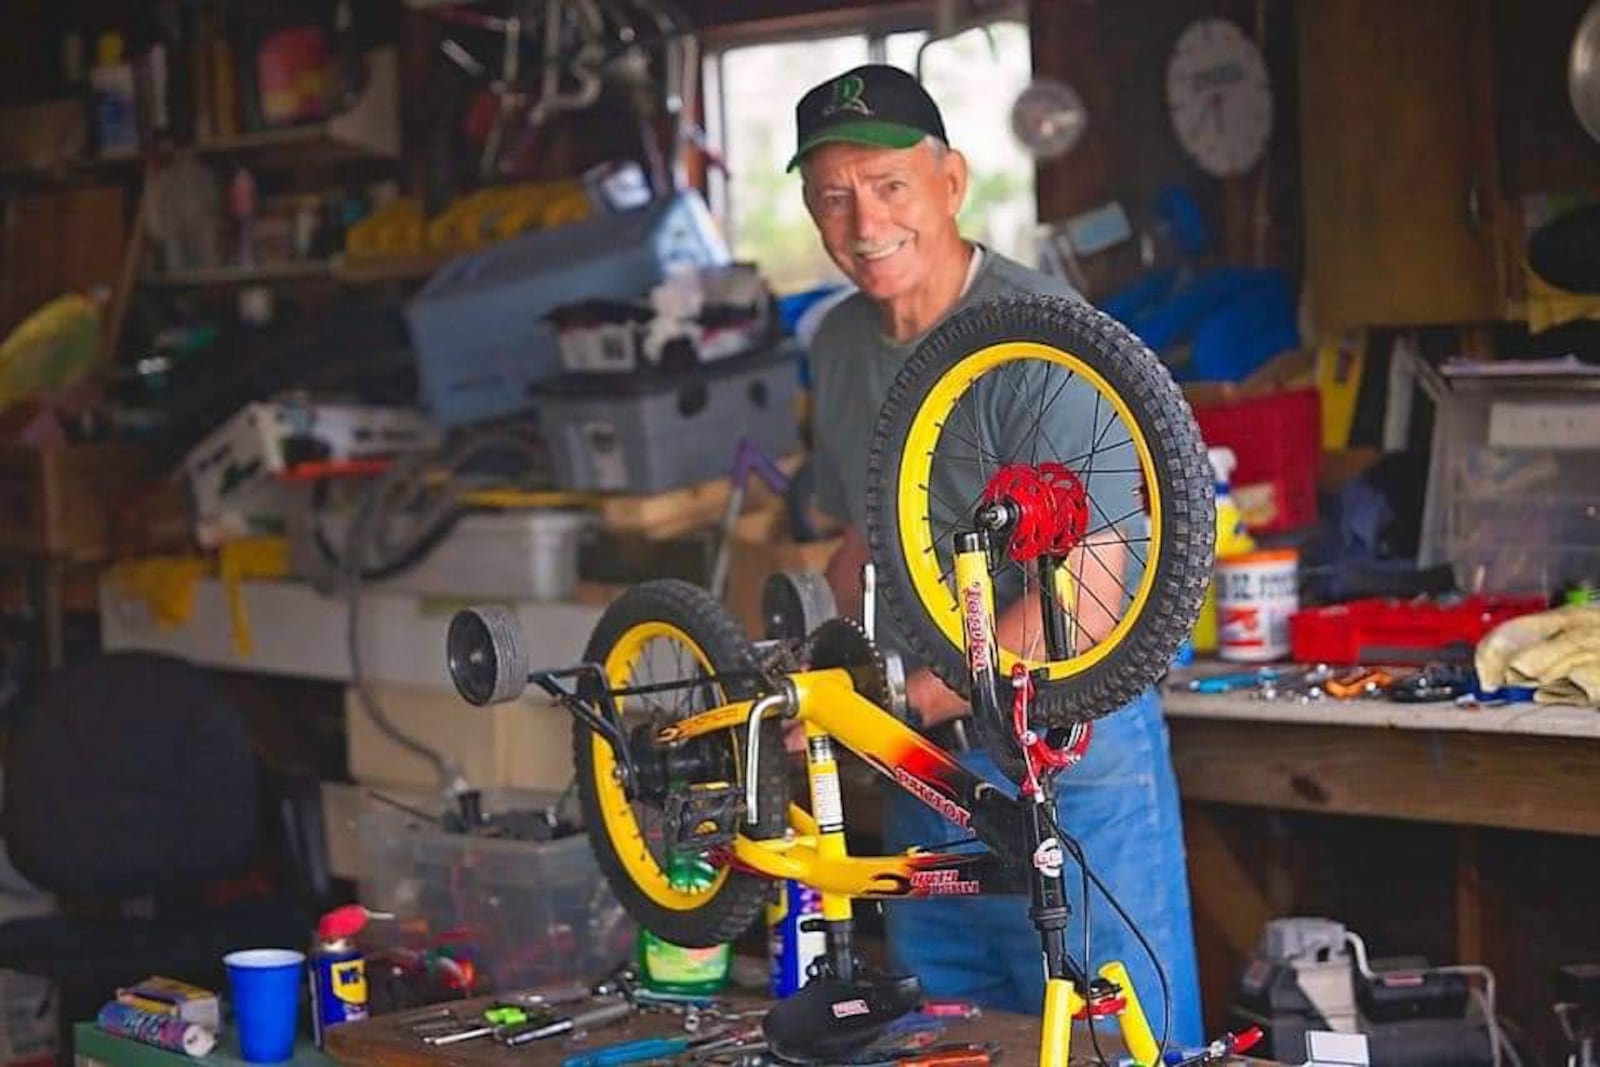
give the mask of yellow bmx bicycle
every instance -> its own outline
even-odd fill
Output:
[[[762,912],[777,879],[793,879],[820,891],[828,951],[806,986],[771,1011],[765,1024],[773,1049],[819,1060],[855,1047],[920,1000],[916,979],[868,977],[852,950],[852,901],[985,893],[1029,894],[1047,976],[1039,1064],[1066,1065],[1073,1018],[1116,1016],[1132,1056],[1153,1065],[1161,1053],[1122,963],[1072,959],[1063,868],[1080,853],[1055,822],[1056,776],[1081,758],[1096,719],[1124,705],[1159,679],[1195,621],[1213,559],[1212,477],[1190,408],[1157,356],[1113,320],[1078,302],[1030,297],[986,304],[950,318],[907,359],[882,406],[869,463],[868,537],[872,567],[896,642],[971,702],[971,728],[1015,786],[1015,794],[981,779],[917,729],[892,656],[869,623],[831,618],[802,639],[751,641],[717,601],[694,585],[665,579],[631,587],[604,611],[579,667],[533,671],[514,616],[501,608],[474,608],[456,615],[448,636],[449,667],[459,692],[475,705],[517,698],[533,683],[572,711],[578,794],[598,863],[623,905],[642,926],[681,946],[709,946],[738,938]],[[985,846],[977,851],[947,845],[889,856],[849,855],[834,745],[841,745]],[[784,722],[802,724],[810,808],[790,802]],[[716,872],[692,889],[668,874],[687,853]]]

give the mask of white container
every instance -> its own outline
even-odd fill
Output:
[[[579,545],[583,533],[598,521],[591,511],[536,510],[468,515],[417,566],[381,584],[385,587],[432,596],[485,597],[546,601],[569,599],[577,582]]]
[[[1217,573],[1219,637],[1218,654],[1222,659],[1244,662],[1268,662],[1286,657],[1290,652],[1289,619],[1298,609],[1298,553],[1293,549],[1273,549],[1253,552],[1217,560]]]
[[[231,512],[282,514],[287,510],[287,493],[274,476],[290,469],[298,461],[314,460],[336,462],[384,458],[437,447],[440,433],[420,412],[405,408],[311,402],[292,397],[248,404],[191,449],[183,463],[200,521],[213,520]]]

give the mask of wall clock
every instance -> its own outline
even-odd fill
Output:
[[[1067,154],[1081,141],[1089,124],[1088,111],[1078,93],[1067,84],[1047,79],[1037,79],[1024,89],[1013,104],[1010,117],[1013,133],[1030,155],[1039,160],[1049,160]]]
[[[1229,20],[1207,16],[1194,21],[1180,34],[1168,61],[1166,81],[1167,102],[1174,132],[1181,146],[1206,173],[1219,178],[1239,175],[1251,169],[1262,158],[1272,129],[1273,99],[1266,63],[1258,46]]]

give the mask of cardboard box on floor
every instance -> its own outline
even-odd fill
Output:
[[[744,514],[736,524],[731,537],[726,602],[732,613],[745,627],[752,640],[765,637],[761,608],[762,591],[767,578],[776,572],[809,570],[821,572],[840,542],[839,537],[804,543],[796,543],[790,535],[787,513],[781,509],[770,508]]]
[[[560,792],[572,777],[571,713],[539,695],[530,694],[521,701],[480,708],[470,705],[452,691],[374,683],[371,689],[384,713],[400,732],[454,759],[470,785],[480,789],[503,787]],[[345,689],[345,714],[349,773],[357,782],[432,790],[440,787],[432,763],[384,734],[362,707],[354,687]]]

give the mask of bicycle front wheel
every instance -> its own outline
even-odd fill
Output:
[[[1184,396],[1156,355],[1114,319],[1081,302],[1043,296],[997,300],[959,313],[935,330],[902,367],[879,414],[870,458],[867,532],[886,607],[912,649],[946,684],[966,696],[971,686],[960,598],[952,580],[955,534],[975,528],[980,508],[1001,500],[1016,518],[1000,533],[990,568],[1001,610],[1000,668],[1023,664],[1036,680],[1035,718],[1046,726],[1061,727],[1098,718],[1126,704],[1161,677],[1194,624],[1211,570],[1215,536],[1213,481],[1198,428]],[[1047,638],[1037,562],[1042,555],[1059,559],[1071,577],[1067,641]]]

